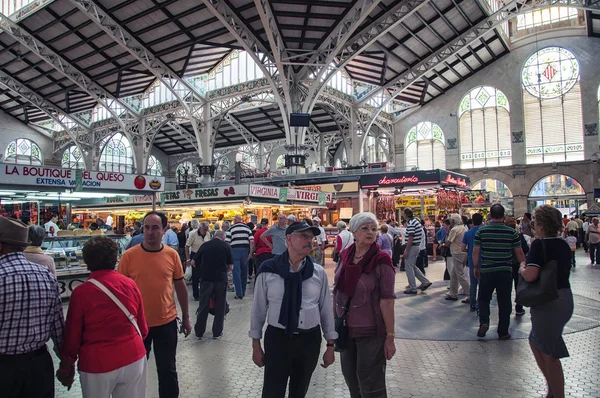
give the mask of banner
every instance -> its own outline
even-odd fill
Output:
[[[270,186],[250,185],[249,190],[249,196],[254,197],[273,199],[280,201],[305,201],[318,203],[319,199],[319,192],[287,188],[283,188]],[[332,202],[332,193],[321,193],[325,195],[325,202]],[[287,198],[286,200],[282,199]]]
[[[63,190],[77,188],[77,170],[57,168],[44,166],[34,166],[10,164],[0,164],[0,181],[1,185],[48,187],[57,188]],[[81,185],[83,190],[93,190],[100,189],[110,191],[141,191],[160,192],[164,191],[165,177],[157,176],[126,174],[115,172],[81,170]]]
[[[417,208],[421,208],[421,196],[397,196],[395,199],[396,207],[402,208],[406,207]],[[423,197],[423,202],[424,207],[436,207],[436,197],[432,195],[428,195]]]
[[[295,186],[291,188],[313,191],[322,192],[326,192],[335,193],[333,192],[342,193],[353,193],[358,192],[359,188],[359,184],[357,180],[353,182],[335,183],[331,184],[327,183],[323,184],[305,185]]]

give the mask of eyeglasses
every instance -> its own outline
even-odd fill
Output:
[[[296,233],[293,233],[293,235],[301,238],[305,240],[310,240],[314,238],[314,236],[312,233],[308,232],[300,232]]]

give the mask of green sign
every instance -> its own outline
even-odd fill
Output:
[[[327,197],[326,193],[323,192],[319,192],[318,197],[318,205],[321,206],[325,206],[326,204],[326,197]]]
[[[75,176],[76,181],[75,190],[76,192],[80,192],[82,191],[83,183],[83,170],[81,169],[76,169]]]
[[[287,202],[288,192],[288,188],[280,188],[279,193],[279,201],[282,202]]]

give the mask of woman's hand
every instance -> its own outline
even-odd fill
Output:
[[[61,366],[56,372],[56,376],[59,382],[70,390],[71,387],[74,381],[75,373],[75,369],[73,364],[65,366]]]
[[[388,361],[392,359],[396,352],[395,342],[393,336],[387,336],[385,342],[384,346],[384,350],[385,356]]]

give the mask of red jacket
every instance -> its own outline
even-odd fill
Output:
[[[264,228],[257,231],[254,236],[255,248],[255,254],[258,255],[266,253],[271,253],[272,249],[265,244],[261,239],[262,234],[266,231],[267,231],[268,228]],[[272,237],[268,236],[266,239],[272,244]]]
[[[90,282],[86,282],[75,288],[71,294],[64,332],[64,343],[62,351],[62,356],[74,363],[79,357],[78,370],[89,373],[106,373],[130,364],[142,358],[146,353],[142,338],[147,337],[148,329],[143,308],[142,297],[134,281],[112,270],[99,270],[91,273],[90,277],[99,281],[111,291],[136,318],[142,337],[139,336],[135,328],[122,311],[104,292]]]

